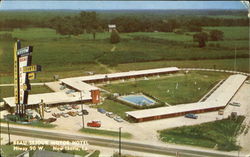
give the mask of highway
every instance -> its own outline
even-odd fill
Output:
[[[125,150],[144,152],[153,153],[157,155],[158,154],[172,156],[176,156],[176,152],[178,152],[180,157],[237,157],[237,154],[233,155],[227,154],[225,153],[204,151],[194,150],[190,150],[175,148],[171,148],[164,146],[159,146],[147,144],[135,143],[134,142],[122,141],[122,149],[127,149]],[[71,141],[78,140],[87,140],[90,145],[94,145],[104,147],[108,147],[113,148],[118,150],[118,140],[112,140],[94,137],[89,137],[77,135],[73,135],[61,133],[57,133],[46,131],[35,130],[20,128],[16,128],[10,127],[10,134],[24,136],[54,140],[67,140]],[[3,133],[7,133],[7,127],[3,126],[1,126],[1,132]]]

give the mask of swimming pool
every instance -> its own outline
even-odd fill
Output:
[[[136,105],[141,106],[151,105],[155,104],[155,101],[149,98],[144,95],[129,95],[125,96],[121,96],[117,99],[119,99],[126,102]]]

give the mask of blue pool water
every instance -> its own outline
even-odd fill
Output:
[[[147,105],[151,105],[155,103],[155,101],[151,99],[150,99],[147,97],[143,95],[129,95],[127,96],[123,96],[119,97],[119,99],[133,104],[136,105],[142,106]]]

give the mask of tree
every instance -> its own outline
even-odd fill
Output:
[[[199,43],[199,47],[205,47],[206,45],[206,41],[208,41],[208,34],[204,32],[202,32],[200,33],[194,34],[193,37],[193,41],[195,41]]]
[[[121,42],[120,41],[120,37],[117,30],[112,30],[111,37],[110,38],[110,42],[113,44]]]
[[[222,31],[218,30],[211,30],[209,35],[210,39],[210,40],[215,41],[223,40],[224,34]]]

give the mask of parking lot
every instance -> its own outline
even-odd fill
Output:
[[[52,123],[57,125],[56,129],[60,129],[65,130],[74,131],[78,130],[82,128],[82,116],[79,114],[72,116],[66,113],[71,112],[76,112],[81,113],[81,106],[80,104],[76,105],[80,108],[76,109],[64,109],[64,111],[59,110],[58,107],[54,107],[49,109],[50,110],[49,114],[48,112],[45,112],[45,118],[52,118],[50,117],[56,118],[52,115],[55,114],[60,114],[62,115],[62,113],[66,114],[66,116],[61,116],[57,118],[57,120]],[[83,105],[83,110],[85,110],[89,113],[87,115],[83,115],[84,117],[84,126],[87,127],[87,123],[94,120],[95,121],[99,121],[101,122],[101,126],[100,129],[110,130],[114,130],[115,128],[119,129],[118,128],[129,124],[129,123],[125,121],[121,122],[118,122],[114,120],[115,116],[112,118],[108,117],[105,113],[102,113],[98,112],[96,108],[91,108],[87,105]]]

